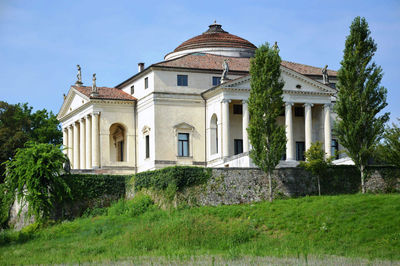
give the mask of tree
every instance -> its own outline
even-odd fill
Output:
[[[365,187],[366,165],[373,152],[375,146],[379,141],[384,130],[384,124],[389,120],[389,113],[377,114],[387,105],[386,100],[387,90],[383,87],[379,85],[383,76],[381,67],[371,61],[377,49],[375,42],[370,36],[370,31],[365,18],[356,17],[350,27],[350,34],[346,39],[343,59],[341,62],[341,67],[338,73],[338,89],[337,102],[335,106],[335,110],[339,118],[335,125],[335,132],[341,144],[346,148],[346,152],[360,171],[362,192],[365,193]]]
[[[324,150],[321,142],[317,141],[317,142],[311,144],[310,148],[305,152],[305,155],[306,161],[304,161],[300,162],[300,166],[311,172],[313,175],[317,177],[318,194],[321,196],[320,181],[321,178],[327,174],[327,170],[328,168],[331,164],[332,160],[334,157],[330,157],[326,158]]]
[[[281,62],[278,49],[274,49],[267,44],[261,46],[256,50],[255,55],[250,64],[251,86],[250,96],[248,102],[248,106],[250,117],[249,127],[247,129],[252,147],[250,155],[256,165],[268,174],[269,184],[269,200],[272,201],[272,173],[285,151],[286,139],[284,126],[277,125],[277,118],[281,112],[283,104],[282,96],[284,83],[280,78],[281,74],[280,68]]]
[[[55,145],[46,143],[41,143],[27,142],[25,148],[19,148],[16,153],[13,159],[5,162],[7,174],[5,181],[8,190],[15,192],[19,201],[25,199],[28,205],[28,215],[34,215],[38,221],[44,220],[49,217],[53,209],[54,203],[61,200],[66,196],[70,196],[70,189],[62,176],[63,170],[63,163],[65,163],[66,159],[59,145]]]
[[[15,105],[0,101],[0,183],[2,183],[5,176],[3,174],[5,170],[3,163],[13,157],[17,149],[24,147],[25,142],[30,140],[44,143],[61,144],[62,140],[62,133],[55,115],[51,112],[49,113],[44,109],[32,113],[32,107],[29,107],[27,103]]]
[[[391,127],[386,128],[384,136],[384,141],[383,150],[385,155],[385,159],[390,163],[397,166],[398,167],[400,167],[400,128],[393,123]],[[398,119],[399,121],[400,123],[400,119]]]

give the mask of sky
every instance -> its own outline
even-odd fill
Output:
[[[22,102],[26,102],[36,110],[45,108],[57,114],[63,102],[63,93],[67,94],[70,87],[76,80],[76,65],[81,64],[84,84],[91,86],[92,73],[96,73],[98,86],[114,87],[137,72],[137,62],[145,62],[146,66],[163,60],[164,56],[184,41],[202,33],[216,20],[228,32],[246,39],[258,46],[266,42],[272,43],[278,41],[281,59],[319,67],[329,65],[329,69],[339,70],[342,58],[345,40],[352,20],[357,16],[365,17],[371,30],[371,35],[379,47],[373,60],[383,68],[384,75],[381,83],[388,91],[386,111],[391,113],[391,122],[395,122],[400,116],[400,67],[400,1],[345,0],[327,1],[301,0],[295,1],[275,0],[183,1],[172,0],[166,1],[90,0],[61,0],[57,1],[29,0],[0,0],[0,100],[13,104]]]

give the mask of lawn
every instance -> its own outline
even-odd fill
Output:
[[[300,258],[306,261],[310,258],[343,257],[368,261],[380,260],[400,262],[400,194],[376,195],[369,194],[365,195],[356,195],[309,197],[241,205],[191,208],[175,210],[161,210],[154,206],[143,205],[140,201],[132,204],[120,202],[109,209],[107,215],[78,219],[61,223],[31,232],[20,233],[5,231],[0,233],[0,264],[40,264],[49,263],[116,262],[141,260],[151,258],[157,262],[160,257],[165,260],[202,258],[201,260],[212,262],[226,259],[262,261],[262,258]]]

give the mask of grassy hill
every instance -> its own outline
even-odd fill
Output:
[[[131,261],[144,256],[155,259],[165,256],[169,259],[197,257],[209,262],[214,262],[214,257],[233,259],[269,257],[298,258],[336,256],[374,260],[400,261],[400,195],[358,195],[307,197],[297,199],[277,200],[272,203],[266,202],[244,205],[192,208],[168,211],[157,209],[144,195],[131,202],[120,202],[109,208],[107,214],[65,222],[32,232],[29,228],[21,233],[6,231],[0,233],[0,263],[21,264],[65,263],[112,261]]]

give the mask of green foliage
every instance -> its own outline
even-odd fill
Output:
[[[62,176],[63,164],[65,161],[65,157],[61,150],[59,145],[48,144],[44,143],[36,144],[38,143],[28,142],[25,148],[18,149],[16,154],[12,160],[6,162],[7,170],[7,174],[5,182],[9,191],[15,191],[17,196],[18,200],[26,200],[28,204],[28,216],[34,215],[37,220],[44,220],[49,217],[53,209],[54,204],[70,194],[70,189]]]
[[[2,183],[5,177],[3,174],[5,170],[4,165],[1,163],[7,161],[15,155],[17,149],[24,147],[25,142],[30,141],[28,140],[45,143],[61,144],[62,140],[62,133],[58,122],[55,115],[52,112],[48,113],[45,109],[37,111],[33,114],[32,107],[29,107],[27,103],[14,105],[1,101],[0,100],[0,183]]]
[[[277,124],[277,119],[282,109],[283,103],[282,95],[284,83],[281,78],[281,73],[280,69],[281,63],[281,59],[279,55],[279,50],[270,48],[268,43],[259,47],[256,51],[255,56],[251,61],[250,67],[251,81],[251,88],[248,106],[250,116],[250,120],[248,128],[249,139],[252,146],[249,156],[253,159],[254,163],[270,176],[284,153],[286,143],[285,128]],[[272,189],[270,177],[270,190]],[[270,194],[272,198],[272,190]]]
[[[334,130],[341,144],[346,148],[346,152],[359,169],[361,174],[362,192],[365,192],[365,167],[368,161],[372,156],[375,146],[381,137],[384,130],[384,124],[389,120],[389,113],[378,114],[383,108],[387,106],[386,100],[387,90],[383,87],[379,85],[382,78],[382,69],[373,62],[372,59],[377,49],[375,42],[370,36],[370,31],[365,18],[356,17],[350,27],[350,34],[346,40],[343,59],[341,62],[341,67],[338,73],[338,87],[337,102],[335,105],[335,111],[339,118],[335,124]]]
[[[46,228],[40,229],[24,240],[18,240],[17,233],[8,231],[0,232],[0,264],[64,264],[89,263],[96,264],[137,263],[143,256],[154,258],[153,264],[160,264],[160,256],[165,257],[169,260],[178,257],[186,257],[197,256],[204,259],[208,256],[219,256],[255,258],[264,257],[282,257],[291,259],[300,256],[313,256],[320,257],[331,255],[342,257],[367,259],[364,263],[348,263],[352,264],[380,264],[368,259],[387,259],[386,264],[396,264],[400,257],[400,235],[398,230],[400,222],[400,194],[386,195],[357,195],[306,197],[297,199],[277,200],[273,203],[265,202],[227,206],[211,206],[169,211],[151,208],[138,216],[120,215],[112,215],[77,219],[71,222],[65,222]],[[316,263],[316,265],[342,265],[347,263]],[[7,241],[1,242],[5,237]]]
[[[135,217],[140,215],[146,212],[151,208],[155,208],[154,203],[150,196],[139,193],[137,194],[136,194],[134,198],[130,200],[127,200],[121,199],[110,207],[108,209],[108,215],[112,217],[113,216],[126,215],[130,217]]]
[[[6,184],[2,183],[4,184],[0,184],[0,229],[5,228],[7,228],[7,222],[9,218],[9,212],[12,205],[15,199],[15,194],[6,187]]]
[[[393,123],[392,127],[390,128],[391,127],[386,128],[384,136],[384,142],[383,149],[384,157],[386,161],[398,167],[400,167],[400,130],[399,126],[398,126]],[[400,123],[400,119],[398,119],[399,121]]]
[[[135,187],[135,191],[139,191],[143,188],[153,188],[159,190],[165,190],[170,186],[169,190],[175,189],[175,190],[182,190],[183,188],[205,183],[211,175],[211,170],[206,168],[185,166],[175,166],[171,167],[167,167],[159,170],[149,171],[139,173],[134,176]]]
[[[305,153],[305,155],[306,161],[301,161],[300,163],[300,167],[302,167],[309,171],[315,176],[317,177],[319,195],[321,195],[320,183],[320,179],[324,176],[326,175],[328,167],[331,165],[331,160],[332,162],[333,157],[327,158],[325,158],[326,155],[322,146],[321,142],[317,141],[317,142],[312,143],[310,147]]]

